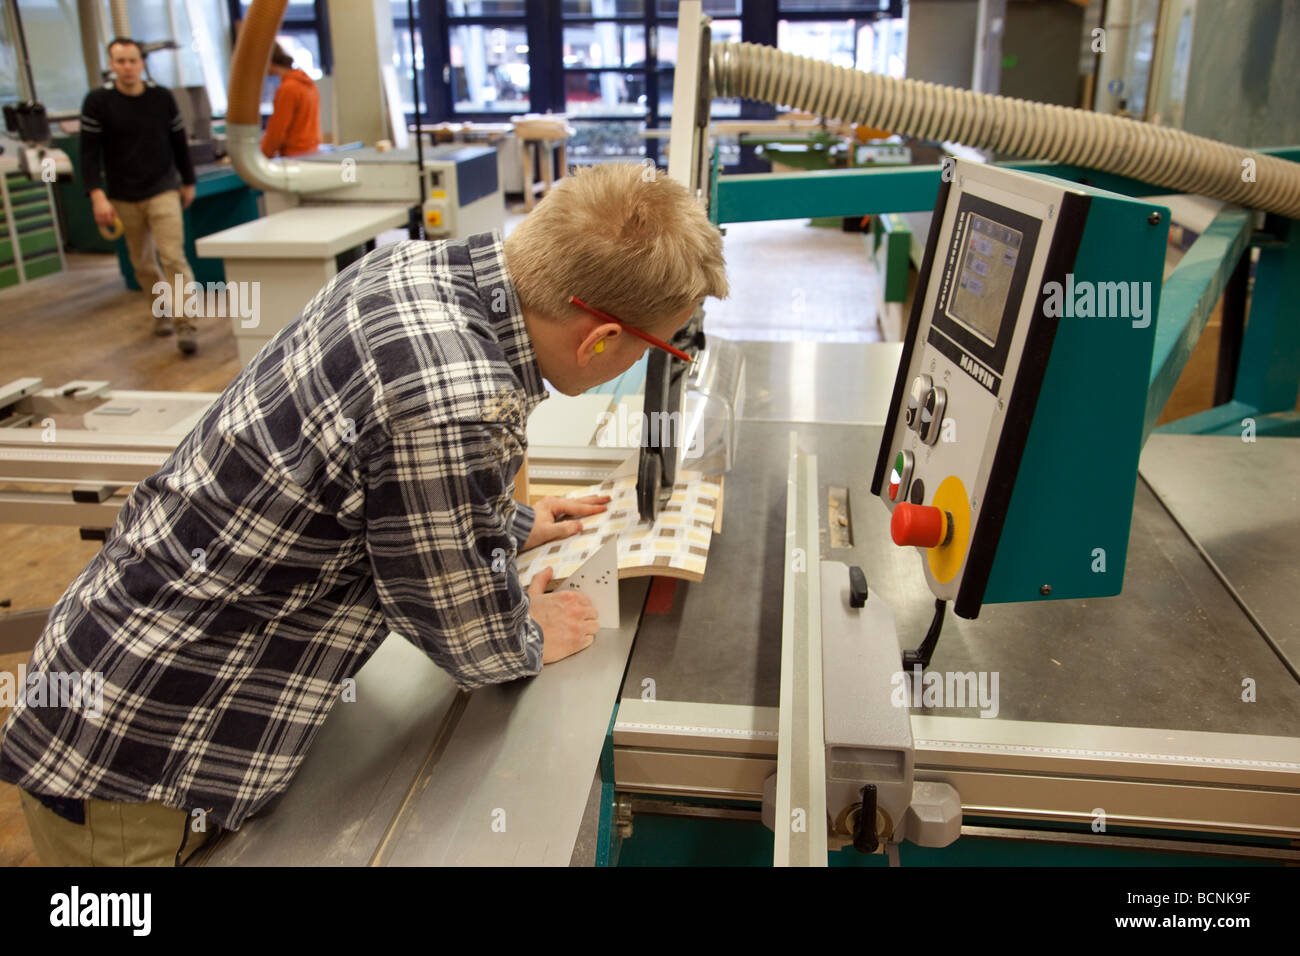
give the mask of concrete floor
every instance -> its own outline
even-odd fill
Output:
[[[759,341],[876,342],[882,340],[874,308],[880,280],[866,253],[862,234],[809,226],[807,220],[727,224],[724,242],[731,292],[728,299],[706,303],[706,331],[729,339]]]

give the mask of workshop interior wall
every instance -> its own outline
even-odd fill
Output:
[[[1079,84],[1079,47],[1085,9],[1067,0],[1045,0],[1037,3],[1009,3],[1001,46],[1003,56],[999,93],[1006,96],[1072,107],[1077,105]]]
[[[1300,74],[1295,67],[1295,51],[1300,48],[1300,4],[1290,0],[1199,0],[1196,7],[1184,124],[1186,131],[1247,147],[1292,145],[1300,141]]]
[[[912,0],[907,7],[907,32],[906,74],[909,78],[967,89],[971,88],[974,63],[974,39],[976,35],[979,5],[977,0]]]

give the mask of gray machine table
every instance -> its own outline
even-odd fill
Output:
[[[1233,437],[1152,435],[1141,458],[1143,479],[1214,568],[1259,633],[1284,659],[1292,675],[1300,679],[1300,622],[1293,602],[1300,593],[1300,564],[1295,558],[1300,532],[1300,440],[1274,440],[1244,441]]]
[[[1300,473],[1300,442],[1272,438],[1251,446],[1234,439],[1155,435],[1144,455],[1124,593],[1118,598],[988,606],[974,622],[949,614],[933,665],[938,670],[1000,670],[1003,718],[1285,735],[1300,727],[1300,687],[1199,551],[1206,548],[1278,645],[1300,659],[1300,621],[1284,612],[1281,602],[1300,591],[1300,564],[1293,560],[1300,537],[1296,474]],[[787,434],[796,431],[803,449],[818,456],[822,482],[850,488],[853,548],[832,550],[824,539],[822,556],[863,567],[869,583],[896,611],[901,640],[919,643],[933,614],[933,598],[914,566],[917,560],[889,540],[889,516],[864,488],[876,456],[884,407],[865,408],[801,396],[786,383],[804,379],[824,394],[869,394],[868,386],[835,376],[833,367],[853,363],[864,369],[886,345],[822,346],[809,354],[787,349],[785,369],[778,368],[778,350],[765,343],[745,343],[748,389],[735,469],[727,476],[725,525],[703,583],[680,589],[671,615],[646,616],[632,657],[627,692],[636,697],[642,676],[654,677],[660,699],[776,707],[778,691]],[[1250,675],[1274,689],[1250,708],[1240,705],[1241,677]]]
[[[421,652],[399,636],[391,634],[357,675],[354,701],[337,703],[290,787],[277,803],[219,840],[199,861],[207,865],[562,865],[592,862],[596,826],[593,777],[649,582],[641,578],[620,583],[621,627],[601,630],[593,647],[531,679],[465,694]]]
[[[974,622],[949,615],[932,666],[937,670],[995,670],[1001,672],[1001,718],[1285,735],[1300,727],[1300,687],[1144,480],[1139,486],[1124,594],[1116,598],[1021,605],[989,605]],[[783,440],[793,429],[804,449],[818,456],[822,482],[858,488],[875,460],[878,426],[744,421],[741,426],[736,469],[727,477],[727,515],[703,583],[680,589],[671,614],[645,617],[630,664],[627,695],[637,698],[642,678],[653,677],[659,699],[775,707],[778,700],[786,454]],[[871,587],[895,609],[903,642],[919,643],[933,614],[933,599],[913,564],[889,539],[888,514],[864,491],[851,498],[854,547],[831,550],[823,540],[823,557],[863,566]],[[1245,589],[1281,595],[1296,594],[1295,567],[1264,550],[1251,565],[1258,577]],[[1271,690],[1253,705],[1241,705],[1241,679],[1248,675]],[[1279,644],[1295,646],[1297,623],[1279,616],[1271,633]],[[1161,461],[1187,438],[1154,439],[1146,461]],[[1219,509],[1216,518],[1232,517],[1246,536],[1252,527],[1249,509]],[[1222,456],[1231,457],[1230,439],[1203,439],[1223,443]],[[1300,518],[1291,513],[1291,534],[1300,533]],[[1271,583],[1292,586],[1274,592]]]

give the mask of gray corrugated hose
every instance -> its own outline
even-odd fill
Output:
[[[710,71],[715,96],[744,98],[800,109],[825,117],[932,140],[946,140],[1015,156],[1049,160],[1102,170],[1182,192],[1197,194],[1300,219],[1300,164],[1167,128],[1094,112],[991,95],[859,71],[751,43],[714,43]]]

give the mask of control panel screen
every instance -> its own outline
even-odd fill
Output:
[[[968,217],[956,286],[949,301],[948,310],[950,316],[992,345],[997,343],[1024,238],[1022,232],[999,223],[990,218],[972,213]]]

